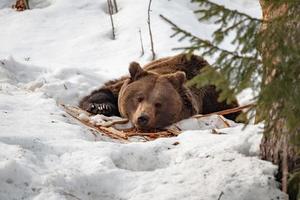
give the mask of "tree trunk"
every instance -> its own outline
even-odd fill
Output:
[[[270,130],[267,123],[265,131],[260,147],[262,159],[270,161],[277,165],[278,165],[278,172],[276,177],[281,183],[281,189],[289,195],[290,200],[295,200],[300,199],[300,161],[300,154],[299,156],[300,148],[293,140],[294,136],[300,134],[300,127],[292,132],[287,129],[285,118],[281,118]],[[276,18],[286,14],[289,10],[289,3],[282,3],[279,5],[274,6],[274,2],[271,3],[267,0],[260,0],[263,13],[263,19],[264,23],[261,27],[261,31],[268,29],[268,23]],[[260,49],[263,61],[263,63],[270,61],[271,56],[272,58],[271,62],[273,66],[276,66],[278,60],[283,58],[272,57],[272,50],[278,47],[262,43]],[[276,78],[277,74],[276,68],[268,68],[268,64],[264,64],[264,71],[263,84],[272,84],[272,80]],[[280,109],[280,102],[272,104],[272,108],[270,111],[270,119],[275,115],[277,109]],[[296,22],[288,21],[292,25]]]
[[[27,9],[29,9],[29,7],[28,0],[16,0],[16,4],[12,7],[14,8],[18,11],[23,11]]]

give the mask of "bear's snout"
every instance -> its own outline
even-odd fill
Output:
[[[138,117],[137,122],[140,127],[144,127],[148,125],[149,120],[149,116],[143,113],[142,115]]]
[[[140,130],[147,130],[155,128],[155,111],[150,103],[146,102],[143,102],[139,104],[137,109],[130,118],[134,125],[134,126]]]

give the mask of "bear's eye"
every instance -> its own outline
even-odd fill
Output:
[[[145,99],[142,97],[138,97],[137,100],[139,102],[141,102]]]
[[[155,103],[155,107],[158,108],[159,108],[163,105],[160,103]]]

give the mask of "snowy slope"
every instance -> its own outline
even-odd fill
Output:
[[[144,63],[148,62],[151,55],[146,20],[147,0],[117,0],[121,11],[114,16],[118,40],[111,40],[111,28],[106,9],[106,1],[82,0],[78,1],[66,0],[30,0],[32,11],[16,12],[10,8],[15,0],[0,0],[0,188],[0,200],[23,199],[43,200],[48,199],[99,199],[103,200],[184,199],[223,200],[282,199],[286,196],[280,192],[273,176],[276,170],[275,166],[258,158],[261,130],[259,125],[252,125],[242,131],[243,124],[233,128],[221,129],[222,135],[211,134],[211,130],[187,131],[175,138],[161,139],[152,142],[142,143],[121,144],[100,136],[95,137],[92,133],[69,118],[65,114],[57,104],[61,102],[75,105],[79,99],[108,80],[127,73],[128,63],[134,60]],[[200,36],[209,38],[214,25],[207,23],[200,26],[192,11],[195,6],[184,0],[153,0],[152,13],[152,26],[156,50],[158,57],[174,55],[170,48],[185,45],[169,38],[173,31],[159,18],[158,14],[163,14],[181,26]],[[252,15],[259,17],[259,3],[253,0],[219,1],[235,9],[242,9]],[[139,28],[141,27],[146,54],[140,58]],[[242,97],[242,101],[247,103],[248,95]]]

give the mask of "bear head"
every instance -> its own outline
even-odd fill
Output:
[[[186,79],[185,73],[180,71],[172,74],[164,74],[164,75],[146,71],[142,69],[138,63],[134,62],[129,66],[130,77],[123,85],[119,94],[118,103],[120,114],[124,117],[128,118],[133,124],[137,128],[141,130],[149,130],[162,128],[180,120],[181,114],[183,107],[183,102],[179,92],[183,86]]]

